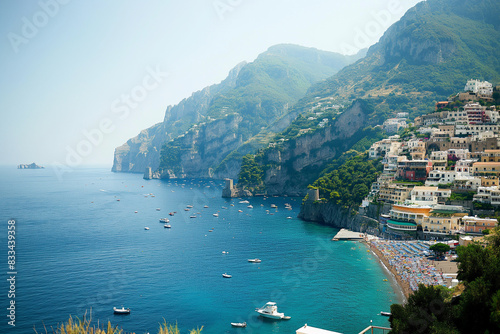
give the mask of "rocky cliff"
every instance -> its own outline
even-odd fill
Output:
[[[143,131],[137,136],[115,150],[113,171],[122,172],[144,172],[145,168],[161,169],[168,175],[179,174],[162,165],[161,153],[163,145],[180,138],[175,145],[182,147],[180,152],[185,155],[177,161],[182,167],[180,173],[189,177],[235,177],[238,173],[241,156],[265,145],[270,134],[281,130],[289,124],[298,113],[289,114],[289,107],[302,97],[313,83],[326,78],[365,54],[364,50],[357,55],[349,56],[293,45],[284,44],[271,47],[251,63],[242,63],[235,67],[224,81],[197,92],[177,105],[167,107],[163,122]],[[227,123],[225,117],[238,113],[239,117],[232,118],[233,122]]]
[[[351,209],[344,209],[334,204],[328,202],[324,203],[309,201],[305,201],[302,205],[298,217],[304,220],[318,222],[338,228],[345,228],[354,231],[363,232],[370,228],[378,228],[378,222],[368,217],[361,215],[357,212]]]
[[[207,87],[194,93],[190,97],[183,100],[178,104],[174,106],[168,106],[166,110],[163,122],[157,124],[147,129],[141,131],[138,136],[130,139],[123,145],[115,149],[114,160],[112,171],[117,172],[130,172],[143,173],[146,167],[151,167],[155,170],[159,165],[161,148],[163,144],[177,137],[189,129],[195,124],[206,119],[211,101],[217,96],[235,87],[237,78],[240,71],[246,64],[246,62],[242,62],[232,69],[226,79],[218,84]]]
[[[330,125],[311,133],[307,133],[291,140],[284,142],[282,146],[267,149],[262,159],[264,166],[266,166],[264,178],[265,187],[267,195],[277,195],[304,196],[307,185],[312,183],[318,176],[320,172],[330,160],[338,156],[347,150],[356,142],[363,137],[363,129],[370,125],[374,125],[379,120],[369,117],[373,109],[360,99],[345,111]]]

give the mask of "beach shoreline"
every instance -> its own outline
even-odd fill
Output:
[[[404,281],[396,271],[394,267],[390,265],[386,257],[377,248],[372,246],[369,242],[363,241],[362,243],[366,245],[366,246],[376,258],[377,258],[384,270],[388,272],[391,279],[394,282],[397,289],[396,293],[399,293],[399,298],[403,304],[407,299],[412,292],[408,282]]]

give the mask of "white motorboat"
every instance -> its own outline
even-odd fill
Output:
[[[393,315],[389,312],[386,312],[382,311],[381,310],[380,315],[385,316],[390,316]]]
[[[188,205],[185,207],[189,208],[193,208],[193,205]]]
[[[214,217],[218,217],[220,215],[218,213],[214,213],[213,215]]]
[[[159,221],[163,223],[169,223],[169,219],[167,218],[160,218]]]
[[[189,217],[191,218],[197,218],[197,216],[196,215],[192,215],[192,216]]]
[[[242,327],[240,328],[246,327],[247,323],[246,325],[246,322],[242,322],[244,323],[232,323],[230,324],[234,327]]]
[[[256,309],[256,312],[263,316],[272,319],[283,319],[287,320],[291,318],[289,317],[284,315],[284,313],[279,313],[275,302],[267,302],[263,307],[259,308]]]
[[[170,224],[166,224],[165,223],[164,228],[171,228],[171,225]]]
[[[260,259],[256,258],[254,259],[248,259],[248,262],[255,263],[259,263],[262,261]]]
[[[125,308],[122,306],[121,308],[113,307],[114,314],[130,314],[130,308]]]
[[[253,208],[253,206],[252,205],[248,205],[247,208]]]
[[[271,208],[276,208],[278,207],[274,204],[271,204]]]
[[[149,230],[149,227],[144,227],[145,230]]]
[[[240,204],[249,204],[249,201],[247,200],[243,200],[238,203]]]
[[[161,209],[160,208],[156,208],[156,211],[160,211]]]
[[[221,275],[225,278],[230,278],[233,276],[226,273],[225,273]]]

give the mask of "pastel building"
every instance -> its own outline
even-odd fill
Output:
[[[483,230],[487,229],[491,229],[495,228],[498,224],[498,222],[496,219],[486,218],[479,218],[476,216],[472,217],[470,216],[466,216],[462,218],[462,222],[466,233],[482,233]]]

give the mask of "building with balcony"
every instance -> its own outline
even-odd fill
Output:
[[[500,173],[500,162],[475,162],[473,165],[473,175],[476,176],[489,176],[498,177]]]
[[[466,216],[461,219],[466,233],[482,233],[483,230],[487,229],[489,230],[495,228],[498,224],[498,223],[497,219],[485,218],[478,218],[477,216],[471,217],[473,216]]]
[[[379,185],[379,199],[387,203],[402,203],[410,197],[410,193],[414,186],[407,186],[402,184],[392,183],[385,183]]]
[[[461,206],[437,205],[432,209],[426,222],[423,226],[423,231],[427,238],[434,238],[451,234],[463,233],[464,229],[461,218],[467,216],[467,211]]]
[[[440,189],[436,186],[415,186],[410,193],[410,199],[406,200],[406,203],[410,204],[416,204],[424,206],[430,206],[435,205],[441,202],[443,202],[451,196],[451,189]]]
[[[493,92],[493,86],[490,82],[477,80],[478,79],[471,79],[469,80],[468,80],[464,88],[465,93],[466,92],[471,92],[475,93],[479,95],[487,96],[491,97]]]
[[[432,162],[429,160],[412,160],[402,159],[404,160],[398,161],[398,165],[396,174],[396,178],[412,181],[425,181],[428,174],[432,168]]]

